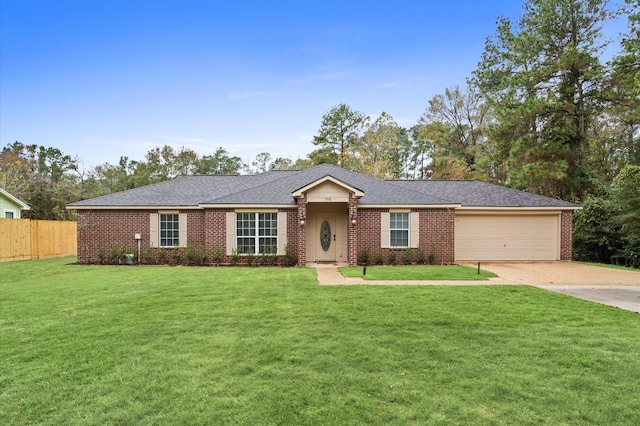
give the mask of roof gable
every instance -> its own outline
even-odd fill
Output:
[[[0,197],[2,197],[9,201],[10,203],[15,205],[22,210],[30,210],[30,208],[27,204],[16,197],[14,196],[10,193],[2,188],[0,188]]]
[[[349,192],[353,193],[355,198],[360,198],[365,194],[358,189],[351,186],[341,181],[330,176],[326,176],[320,179],[305,186],[293,192],[292,195],[295,198],[301,198],[304,193],[320,187],[329,182]]]

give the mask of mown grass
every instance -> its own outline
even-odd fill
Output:
[[[67,266],[70,259],[0,263],[0,424],[80,425],[91,424],[389,425],[456,424],[640,424],[640,317],[636,314],[525,286],[432,287],[398,286],[318,286],[312,269]]]
[[[639,272],[640,274],[640,268],[635,268],[618,265],[601,263],[592,262],[574,261],[572,262],[575,263],[594,266],[598,266],[607,268],[623,270]]]
[[[366,280],[461,280],[465,281],[474,280],[487,280],[491,277],[496,277],[497,275],[489,271],[481,270],[479,275],[477,268],[457,265],[448,265],[446,266],[367,266],[365,275],[363,266],[353,267],[343,267],[339,268],[341,273],[346,277],[361,277]]]

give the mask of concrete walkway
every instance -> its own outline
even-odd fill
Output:
[[[418,281],[414,280],[410,281],[405,281],[395,280],[389,281],[365,280],[360,277],[344,277],[340,272],[337,265],[313,265],[316,269],[318,282],[319,285],[413,285],[417,286],[434,285],[464,286],[479,285],[507,285],[512,284],[500,278],[490,278],[489,280],[469,281],[455,281],[433,280]]]

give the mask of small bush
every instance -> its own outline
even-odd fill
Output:
[[[291,246],[287,245],[285,249],[285,266],[296,266],[297,262],[297,247],[293,245]]]
[[[230,260],[231,265],[233,266],[237,265],[239,258],[239,256],[237,248],[233,248],[231,253]]]
[[[424,251],[422,248],[418,247],[418,248],[416,251],[416,263],[419,265],[424,265],[426,261],[426,256]]]
[[[143,255],[144,263],[150,265],[154,263],[155,259],[153,255],[154,254],[152,249],[150,248],[146,248],[143,253]]]
[[[376,265],[383,265],[384,263],[384,254],[382,250],[380,249],[378,249],[375,254],[375,258],[374,260]]]
[[[403,262],[405,265],[409,265],[413,263],[414,251],[412,248],[406,248],[403,253]]]
[[[436,260],[435,252],[435,248],[434,244],[431,244],[430,251],[428,257],[428,263],[431,265],[435,264],[435,258]]]
[[[277,260],[277,255],[276,257],[277,249],[269,247],[268,246],[262,254],[261,252],[260,259],[260,265],[263,266],[272,266],[276,264]]]
[[[201,246],[198,255],[198,261],[199,265],[203,266],[208,264],[209,252],[209,250],[205,245]]]
[[[359,253],[358,258],[358,264],[362,265],[363,264],[371,264],[369,263],[370,259],[370,254],[368,249],[366,248]]]
[[[161,247],[157,249],[156,254],[156,264],[157,264],[161,265],[166,263],[165,260],[166,251],[164,247]]]
[[[171,257],[171,261],[173,265],[177,265],[180,264],[181,260],[181,254],[179,249],[177,248],[173,248],[172,251]]]
[[[389,251],[387,256],[388,264],[393,265],[397,264],[396,263],[397,258],[397,254],[395,250],[391,249]]]
[[[110,264],[118,264],[120,261],[121,256],[127,252],[126,244],[122,246],[118,246],[112,247],[110,248],[108,256],[107,261]]]
[[[248,253],[246,255],[246,262],[247,266],[253,266],[255,258],[255,257],[254,253],[252,249],[249,249]]]
[[[196,254],[195,248],[192,245],[188,244],[186,249],[185,252],[185,264],[189,266],[193,265],[195,264]]]
[[[213,261],[216,266],[220,266],[222,263],[224,259],[224,252],[221,246],[216,246],[213,248],[212,259]]]

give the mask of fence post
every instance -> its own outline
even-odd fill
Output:
[[[30,220],[31,246],[31,259],[39,259],[39,228],[37,220]]]

